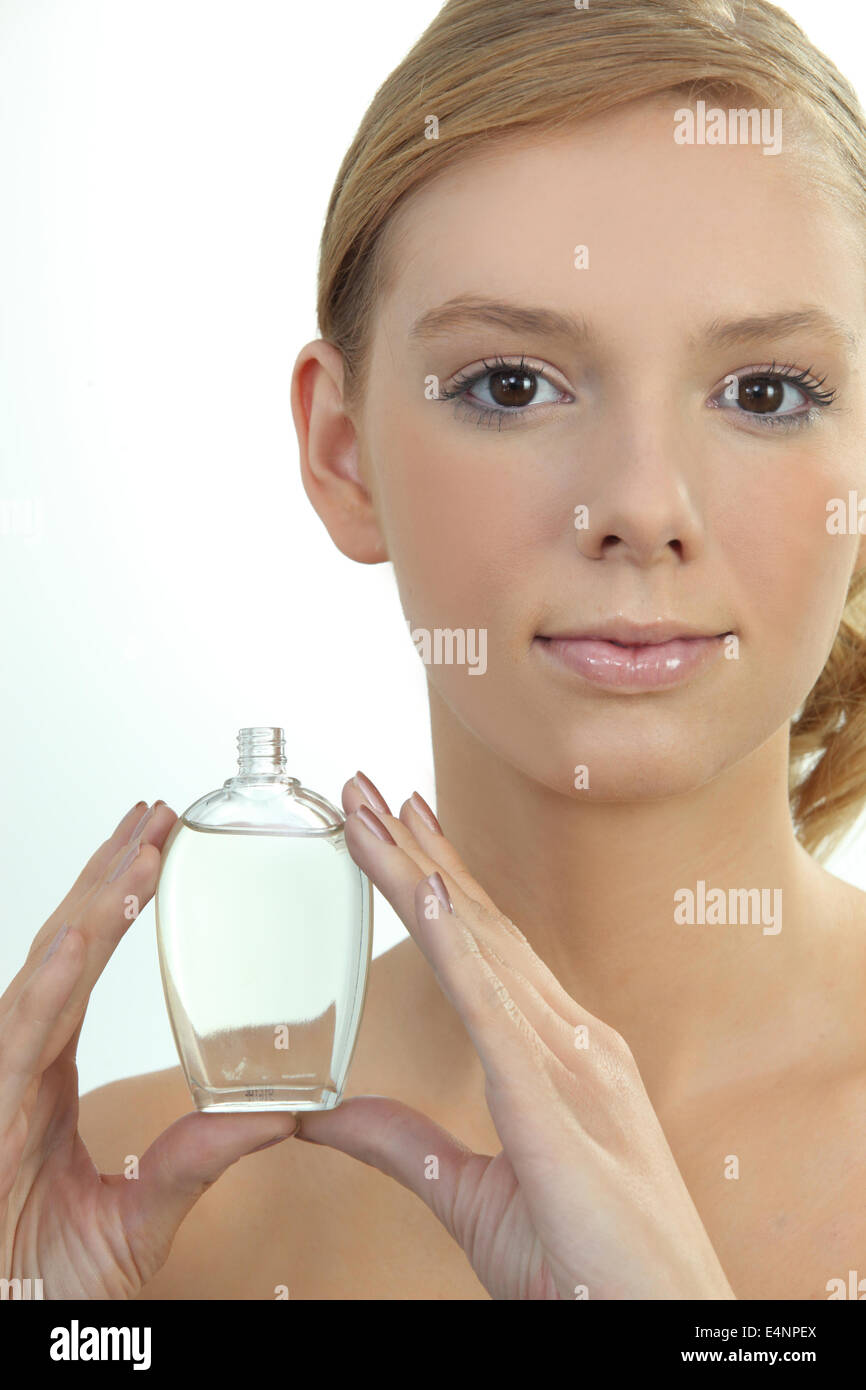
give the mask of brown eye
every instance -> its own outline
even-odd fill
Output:
[[[765,414],[775,411],[783,402],[786,383],[778,378],[767,376],[754,376],[740,379],[737,397],[738,404],[751,413]]]
[[[525,406],[531,402],[537,391],[537,382],[535,374],[519,369],[506,368],[490,373],[488,389],[495,403],[505,408]]]
[[[455,411],[472,415],[476,424],[482,423],[501,429],[531,419],[543,419],[549,406],[574,402],[567,390],[555,385],[543,367],[527,366],[525,359],[511,363],[498,356],[495,360],[484,359],[484,370],[464,372],[458,375],[451,385],[440,389],[437,399],[454,402]]]
[[[803,428],[815,423],[820,411],[833,403],[837,395],[835,388],[821,389],[827,377],[815,379],[809,371],[799,370],[792,364],[777,367],[775,362],[769,367],[764,366],[728,375],[723,392],[709,401],[709,405],[727,410],[729,415],[747,418],[762,427],[787,428]]]

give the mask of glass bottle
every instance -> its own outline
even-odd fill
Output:
[[[179,1056],[196,1107],[201,1111],[328,1110],[340,1103],[360,1024],[371,956],[372,887],[345,847],[343,813],[287,773],[282,728],[254,727],[238,732],[238,774],[193,804],[178,818],[165,843],[156,895],[157,940],[164,995]]]

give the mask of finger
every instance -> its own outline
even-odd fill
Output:
[[[0,1024],[0,1076],[3,1082],[0,1092],[0,1135],[4,1135],[19,1111],[28,1088],[55,1059],[65,1040],[56,1041],[57,1017],[74,988],[85,962],[85,943],[80,932],[71,928],[52,952],[33,973]]]
[[[407,875],[402,901],[391,894],[383,860],[389,857],[391,873],[398,872],[393,850],[358,826],[357,812],[347,818],[347,843],[360,864],[400,914],[437,975],[438,982],[461,1017],[485,1067],[489,1083],[507,1087],[509,1076],[520,1073],[527,1082],[543,1064],[556,1088],[572,1093],[577,1080],[589,1114],[594,1108],[594,1082],[605,1075],[620,1074],[624,1042],[617,1033],[571,997],[535,953],[521,933],[502,931],[495,908],[492,912],[471,893],[464,896],[460,881],[451,879],[438,840],[445,838],[419,826],[415,836],[389,814],[375,814],[400,840],[399,848],[423,868],[427,863],[417,840],[424,838],[439,858],[440,872],[458,919],[456,930],[449,934],[447,914],[439,931],[430,929],[438,911],[432,889]],[[412,888],[414,916],[405,916],[405,894]],[[468,928],[477,946],[460,941],[460,932]],[[494,1053],[499,1059],[510,1058],[508,1066],[494,1066]],[[490,1037],[485,1040],[484,1013],[488,1016]],[[362,846],[351,847],[364,836],[367,840],[366,855]]]
[[[60,1051],[82,1021],[92,989],[122,937],[154,893],[160,866],[160,847],[177,818],[167,806],[160,804],[136,841],[129,846],[122,845],[104,868],[102,876],[94,883],[69,916],[69,926],[77,926],[84,940],[86,953],[84,967],[56,1021],[56,1032],[49,1041]],[[41,959],[34,948],[4,998],[21,988],[39,964]]]
[[[360,1096],[346,1100],[329,1112],[301,1112],[296,1140],[321,1144],[347,1154],[393,1178],[424,1201],[454,1239],[465,1249],[474,1195],[486,1169],[493,1160],[491,1156],[477,1154],[440,1125],[404,1103],[381,1096]]]
[[[409,810],[405,816],[402,808],[399,817],[413,836],[419,850],[418,863],[426,865],[425,872],[431,872],[428,861],[432,860],[437,868],[444,867],[461,885],[466,893],[493,911],[497,910],[494,903],[465,867],[456,851],[446,838],[432,810],[416,791],[408,801]],[[348,816],[362,804],[368,804],[397,839],[399,833],[391,824],[393,813],[379,790],[364,773],[359,771],[343,788],[343,804]],[[407,852],[412,853],[412,840],[397,840]],[[431,818],[435,828],[431,829],[430,823],[422,818],[424,813]],[[414,797],[421,805],[421,811],[411,804]],[[420,837],[415,833],[419,828],[426,833]],[[426,853],[428,860],[421,858]],[[517,934],[517,929],[509,924]]]
[[[165,803],[159,800],[149,809],[144,802],[137,803],[120,821],[112,834],[90,858],[73,886],[43,924],[31,943],[25,963],[0,999],[0,1015],[2,1015],[10,991],[15,994],[34,968],[39,965],[49,944],[64,921],[70,920],[73,913],[92,893],[117,859],[119,850],[131,840],[133,834],[142,830]]]
[[[137,832],[137,825],[148,809],[148,804],[141,800],[123,816],[111,834],[90,857],[68,892],[46,921],[34,943],[38,953],[41,939],[50,940],[70,911],[100,878],[107,865],[114,857],[120,846],[127,843]]]
[[[420,1198],[463,1250],[475,1270],[493,1293],[490,1275],[501,1268],[501,1252],[508,1240],[509,1228],[518,1230],[521,1241],[532,1222],[541,1230],[550,1225],[549,1202],[543,1195],[550,1184],[545,1176],[528,1180],[529,1199],[508,1150],[495,1156],[475,1153],[448,1131],[422,1113],[398,1101],[379,1096],[358,1096],[345,1101],[330,1112],[302,1112],[295,1140],[321,1144],[343,1152],[389,1176]],[[523,1124],[519,1127],[523,1150],[550,1150],[544,1126]],[[573,1182],[568,1162],[562,1162],[562,1146],[557,1157],[548,1155],[549,1169],[557,1168],[560,1183]],[[556,1218],[556,1234],[562,1241],[562,1217]],[[577,1165],[585,1156],[581,1146],[574,1149]],[[521,1212],[517,1189],[527,1208],[526,1215]],[[546,1165],[526,1164],[521,1156],[518,1161],[525,1167]]]
[[[67,1037],[82,1022],[91,993],[116,948],[155,892],[161,861],[158,843],[143,837],[135,854],[136,844],[121,848],[107,867],[109,872],[92,888],[82,904],[71,916],[70,924],[78,927],[84,937],[86,949],[84,968],[58,1018],[58,1031]],[[134,855],[126,867],[117,872],[129,855]],[[149,826],[143,834],[148,836]],[[111,873],[118,875],[112,880]]]
[[[429,865],[431,860],[435,867],[446,866],[455,878],[460,878],[467,893],[475,893],[480,901],[493,908],[493,903],[464,867],[438,826],[438,833],[430,832],[416,811],[411,819],[404,817],[401,810],[400,820],[404,822],[412,838],[406,837],[399,843],[411,854],[415,838],[414,831],[417,825],[428,831],[426,849],[423,843],[417,843],[419,865],[426,864],[425,872],[431,871]],[[389,806],[379,790],[363,772],[359,772],[343,786],[342,800],[347,816],[356,811],[361,804],[368,804],[389,829],[392,836],[400,832],[390,823],[395,819]],[[446,859],[440,859],[431,846],[445,850]],[[434,814],[424,801],[426,812],[435,820]],[[413,793],[413,797],[421,798],[418,793]]]
[[[457,886],[468,900],[478,905],[477,921],[472,924],[487,944],[517,973],[530,980],[547,1004],[575,1022],[585,1014],[534,950],[525,936],[509,917],[503,914],[469,872],[457,851],[441,830],[432,828],[428,815],[438,825],[434,814],[416,791],[400,807],[399,821],[409,830],[422,853],[436,861],[437,867],[447,881]]]
[[[398,845],[424,876],[446,866],[435,854],[438,843],[434,846],[434,852],[430,853],[420,844],[411,827],[393,816],[380,792],[361,772],[343,787],[343,806],[347,813],[347,827],[355,825],[354,817],[360,807],[365,805],[373,809],[376,817]],[[473,891],[479,895],[476,900],[480,903],[485,899],[492,910],[494,905],[468,872],[465,876],[467,896]],[[411,894],[415,889],[412,881],[406,899],[406,910],[411,909]],[[444,837],[440,836],[436,839],[445,845]]]
[[[374,816],[423,874],[439,871],[464,926],[469,928],[485,966],[476,964],[477,1004],[486,1000],[488,1007],[511,1012],[513,1023],[529,1037],[534,1029],[559,1085],[566,1087],[575,1075],[589,1082],[595,1069],[605,1072],[618,1065],[620,1037],[571,997],[512,922],[503,916],[468,872],[429,807],[418,797],[421,807],[405,801],[399,821],[381,807],[388,806],[377,787],[361,772],[343,788],[343,804],[347,811],[347,845],[355,843],[358,806],[365,804],[376,808]],[[424,928],[439,908],[429,885],[423,887],[409,875],[405,884],[406,895],[412,890],[412,916],[407,916],[396,900],[389,897],[436,972],[440,985],[458,1012],[462,1013],[460,991],[453,982],[454,966],[435,954],[441,935]],[[387,897],[390,890],[376,876],[372,860],[358,862]],[[369,835],[368,851],[375,857],[380,851]],[[478,1050],[477,1034],[469,1030]]]
[[[139,841],[142,851],[145,845],[152,845],[160,852],[169,832],[177,819],[175,814],[163,801],[158,801],[133,825],[136,835],[118,843],[112,855],[103,859],[97,872],[92,875],[89,887],[72,905],[64,920],[75,921],[83,919],[97,900],[104,895],[110,880],[128,851]],[[36,947],[38,953],[39,941],[37,937]],[[139,907],[145,903],[143,899]],[[50,939],[50,933],[45,936]]]
[[[464,865],[453,846],[442,833],[433,830],[413,804],[411,798],[402,806],[400,820],[380,810],[374,813],[397,844],[425,876],[440,871],[463,920],[476,937],[490,963],[497,963],[501,980],[506,980],[525,1012],[563,1061],[568,1063],[570,1050],[575,1046],[575,1030],[594,1018],[566,992],[517,927],[498,910]],[[344,788],[344,805],[349,812],[347,820],[347,844],[354,845],[357,807],[372,802],[364,799],[361,787],[348,782]],[[411,933],[415,935],[414,881],[408,875],[403,883],[402,907],[389,897]],[[377,880],[366,862],[360,864],[387,897],[388,889]],[[552,1012],[565,1022],[565,1027],[545,1017]],[[386,804],[374,786],[379,805]]]
[[[121,1214],[122,1222],[144,1282],[162,1265],[179,1226],[201,1195],[238,1159],[272,1142],[292,1136],[299,1121],[295,1112],[278,1116],[271,1113],[209,1115],[193,1112],[172,1123],[141,1156],[138,1181],[128,1181],[124,1175],[102,1175],[102,1184],[114,1192]]]
[[[576,1003],[534,953],[522,933],[485,933],[491,915],[471,881],[465,894],[466,870],[461,864],[455,877],[445,866],[458,867],[439,840],[439,834],[423,816],[419,825],[410,799],[401,810],[400,822],[385,811],[374,812],[382,827],[399,843],[391,845],[373,835],[353,810],[347,819],[347,844],[351,838],[353,855],[399,912],[429,960],[442,987],[462,1019],[485,1069],[487,1105],[510,1163],[533,1202],[561,1173],[561,1154],[572,1146],[579,1156],[594,1133],[602,1136],[610,1131],[610,1093],[638,1095],[633,1060],[619,1035]],[[453,912],[443,909],[427,881],[417,880],[414,893],[415,924],[402,913],[399,896],[389,893],[388,874],[399,876],[408,858],[423,865],[426,846],[437,859]],[[514,962],[516,950],[529,958],[534,978],[528,979]],[[357,808],[361,791],[345,788],[344,805]],[[536,984],[540,981],[560,1007],[554,1009]],[[585,1024],[588,1038],[577,1038],[574,1024]],[[410,827],[413,844],[401,831]]]
[[[457,851],[444,834],[433,811],[416,791],[403,804],[397,824],[381,794],[364,774],[359,773],[343,788],[343,804],[349,815],[366,800],[400,846],[411,856],[426,875],[437,869],[442,873],[447,882],[458,885],[467,899],[478,905],[478,910],[471,925],[492,952],[523,978],[531,981],[548,1008],[555,1009],[574,1027],[589,1017],[569,994],[533,949],[525,936],[513,922],[502,913],[466,867]],[[409,832],[408,836],[402,833],[403,826]]]
[[[346,818],[345,837],[350,853],[397,911],[433,967],[439,983],[461,1017],[475,1047],[491,1085],[502,1086],[512,1077],[528,1085],[541,1062],[560,1063],[517,1004],[510,989],[520,987],[511,978],[507,987],[484,958],[480,945],[467,925],[478,908],[455,884],[455,911],[431,922],[422,916],[430,886],[420,874],[416,861],[397,844],[384,842],[364,823],[373,813],[363,807]],[[557,1023],[555,1015],[544,1009],[539,1019],[543,1031]],[[536,1010],[540,1007],[537,994],[530,1001]],[[508,976],[506,967],[496,967]]]

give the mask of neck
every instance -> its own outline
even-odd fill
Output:
[[[480,744],[430,689],[438,819],[468,868],[577,1003],[624,1035],[651,1095],[676,1101],[741,1074],[752,1076],[790,1062],[798,1008],[819,983],[818,968],[832,919],[848,887],[819,867],[795,838],[788,801],[788,731],[785,726],[749,756],[689,793],[631,803],[594,802],[542,786]],[[678,921],[685,899],[680,890],[691,890],[695,910],[689,922]],[[765,889],[748,897],[735,890]]]

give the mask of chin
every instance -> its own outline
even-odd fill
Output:
[[[513,760],[532,778],[578,801],[595,802],[653,801],[690,793],[705,785],[738,760],[741,754],[709,745],[704,730],[700,736],[688,737],[681,728],[676,741],[640,742],[636,739],[587,737],[585,730],[536,750],[538,758],[526,757],[528,746]]]

